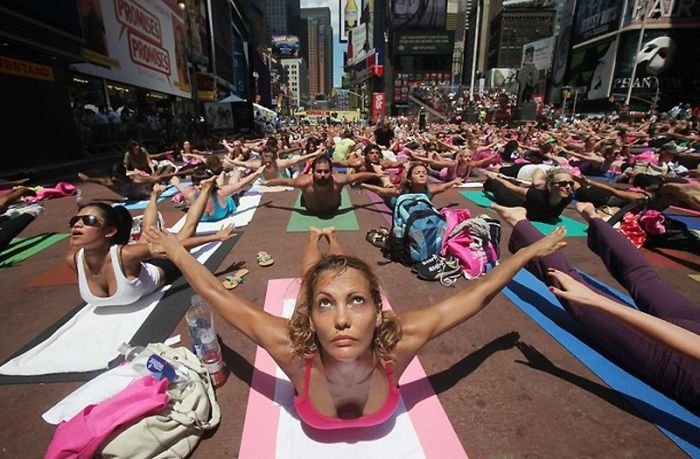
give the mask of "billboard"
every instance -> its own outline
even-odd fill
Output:
[[[85,54],[93,61],[101,65],[85,64],[76,64],[70,67],[80,72],[187,98],[191,97],[189,74],[186,57],[187,39],[186,26],[181,12],[174,2],[165,2],[158,0],[79,0],[80,19],[84,32],[86,44]]]
[[[554,38],[552,37],[547,38],[528,43],[523,46],[523,53],[521,63],[521,67],[526,64],[533,64],[539,70],[546,70],[550,68],[552,64],[553,46]]]
[[[355,27],[349,30],[349,38],[350,44],[348,47],[348,65],[352,65],[361,62],[374,52],[374,30],[373,23],[374,13],[373,9],[374,5],[374,0],[366,0],[363,4],[360,15]]]
[[[646,29],[639,53],[637,53],[638,31],[631,31],[622,34],[617,55],[617,61],[612,88],[614,94],[626,94],[629,88],[633,64],[637,66],[632,94],[649,100],[659,92],[662,107],[678,102],[696,102],[700,91],[700,49],[697,45],[697,30],[689,29]]]
[[[300,42],[298,37],[293,35],[272,35],[271,39],[272,47],[272,54],[275,56],[284,58],[291,57],[298,57],[300,52]]]
[[[578,93],[579,101],[581,98],[590,100],[607,98],[612,79],[615,62],[615,40],[610,40],[575,49],[570,59],[567,74],[567,85],[574,87]]]
[[[391,3],[390,19],[392,28],[397,29],[445,29],[447,0],[392,0]]]
[[[429,55],[452,54],[454,47],[454,31],[412,31],[410,32],[397,32],[395,36],[394,45],[394,50],[395,54],[406,55]]]
[[[360,18],[363,7],[363,0],[339,0],[339,40],[343,43],[348,42],[350,33],[353,28],[357,27],[360,22]],[[364,0],[373,4],[373,0]]]
[[[623,1],[615,0],[578,0],[576,7],[576,12],[573,33],[572,44],[575,45],[593,38],[600,35],[617,30],[619,24]]]
[[[670,25],[678,26],[700,25],[700,2],[683,0],[656,0],[649,2],[642,0],[627,0],[623,18],[623,26],[641,24],[644,13],[645,4],[648,4],[647,8],[649,8],[646,20],[647,26]]]

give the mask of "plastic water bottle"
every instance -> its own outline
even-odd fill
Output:
[[[190,307],[186,314],[186,319],[188,326],[188,332],[192,342],[192,350],[204,365],[212,378],[215,387],[219,387],[225,383],[227,379],[227,373],[216,334],[213,322],[213,317],[211,309],[206,301],[198,295],[193,295]]]
[[[119,345],[118,351],[133,367],[137,371],[143,375],[151,375],[158,380],[167,379],[169,382],[169,390],[175,389],[180,393],[184,392],[190,382],[189,375],[189,369],[180,363],[168,360],[154,353],[144,346],[131,346],[126,343]]]

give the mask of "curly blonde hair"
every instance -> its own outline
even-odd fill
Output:
[[[402,337],[400,324],[393,312],[382,311],[382,303],[379,279],[365,262],[353,256],[331,255],[322,259],[308,270],[302,281],[298,303],[288,324],[289,335],[291,340],[294,354],[302,358],[309,358],[318,352],[319,344],[315,333],[311,328],[311,314],[314,292],[321,274],[330,270],[340,274],[351,268],[360,271],[369,281],[372,299],[381,315],[380,325],[374,330],[374,336],[372,342],[372,351],[383,360],[389,360],[396,345]]]

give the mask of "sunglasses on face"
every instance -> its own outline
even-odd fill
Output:
[[[83,225],[88,226],[99,226],[100,222],[96,216],[92,215],[84,215],[80,216],[76,216],[72,217],[69,221],[69,227],[72,228],[78,221],[82,221]]]
[[[565,180],[561,181],[553,182],[553,184],[559,186],[559,187],[563,187],[568,186],[573,188],[575,184],[575,182],[574,181],[570,181]]]

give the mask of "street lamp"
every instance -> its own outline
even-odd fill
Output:
[[[191,9],[187,1],[180,0],[177,4],[181,11],[183,11],[186,17],[187,29],[187,55],[186,57],[189,70],[191,95],[194,104],[193,111],[193,116],[198,126],[200,122],[198,106],[198,94],[196,80],[196,74],[194,65],[192,62],[193,51],[192,50],[192,37],[191,14]]]

